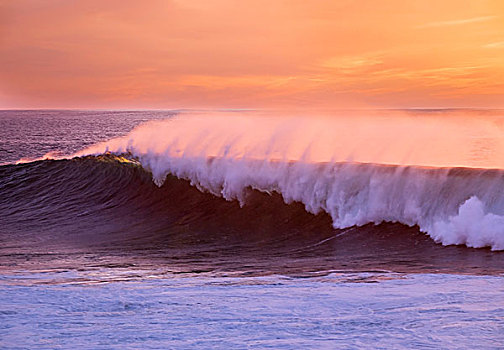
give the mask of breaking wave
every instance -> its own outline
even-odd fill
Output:
[[[458,152],[441,152],[442,147],[431,126],[412,135],[410,122],[397,125],[397,121],[379,121],[382,129],[378,130],[369,125],[370,119],[347,122],[320,120],[307,122],[303,119],[262,118],[198,115],[178,117],[163,121],[150,122],[138,127],[125,137],[111,140],[79,152],[74,156],[97,155],[107,153],[126,156],[139,162],[152,176],[155,183],[161,186],[169,174],[188,181],[199,189],[230,200],[237,200],[241,205],[246,204],[248,189],[280,194],[286,203],[301,202],[309,213],[325,212],[331,216],[333,227],[339,229],[371,223],[394,222],[418,227],[435,241],[444,245],[463,244],[469,247],[490,247],[494,250],[504,250],[504,171],[496,169],[453,167],[451,163],[472,166],[469,160],[466,140],[452,136],[446,138],[451,150],[459,144]],[[414,145],[421,151],[413,150],[405,144]],[[411,130],[407,136],[404,130]]]

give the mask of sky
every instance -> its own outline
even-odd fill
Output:
[[[0,0],[0,108],[119,108],[123,109],[218,108],[428,108],[455,107],[504,108],[504,0],[417,0],[350,1],[346,0],[150,0],[142,1],[120,0]]]

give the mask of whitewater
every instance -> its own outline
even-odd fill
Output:
[[[124,155],[139,162],[152,176],[154,182],[161,186],[168,174],[188,181],[201,190],[229,200],[237,200],[244,206],[250,190],[280,194],[286,203],[301,202],[309,213],[327,212],[332,219],[333,226],[340,229],[372,223],[395,222],[418,227],[435,241],[444,245],[461,244],[474,248],[489,247],[493,250],[504,250],[504,152],[503,121],[498,114],[484,113],[433,111],[429,114],[397,111],[340,112],[335,115],[306,116],[251,112],[182,113],[168,119],[152,121],[139,125],[127,135],[99,143],[73,154],[70,158],[106,154]],[[53,153],[43,158],[55,158]]]

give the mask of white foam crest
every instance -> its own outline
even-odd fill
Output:
[[[295,201],[302,202],[311,213],[326,212],[331,216],[335,229],[370,223],[399,222],[408,225],[417,225],[437,242],[444,244],[464,244],[470,247],[490,247],[495,250],[504,250],[504,173],[500,170],[468,169],[453,169],[451,161],[445,161],[445,168],[426,168],[418,165],[431,165],[420,161],[411,166],[404,159],[420,160],[432,153],[435,165],[444,158],[434,156],[432,144],[426,144],[419,155],[407,147],[430,140],[437,147],[441,144],[461,147],[457,150],[449,149],[442,156],[450,155],[454,164],[464,163],[464,139],[458,134],[439,141],[431,128],[414,127],[411,120],[401,118],[370,123],[382,129],[372,129],[367,118],[346,121],[338,119],[274,118],[239,116],[185,115],[166,121],[151,122],[138,127],[125,137],[99,144],[76,154],[83,155],[110,152],[117,154],[128,152],[139,159],[144,168],[152,172],[154,181],[160,186],[168,174],[189,180],[193,186],[230,200],[245,202],[248,188],[266,192],[277,191],[287,203]],[[360,125],[364,129],[355,131]],[[401,165],[379,165],[374,163]]]

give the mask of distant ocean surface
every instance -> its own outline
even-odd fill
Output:
[[[32,111],[0,111],[0,348],[5,349],[47,349],[76,347],[85,349],[192,348],[272,348],[276,349],[321,348],[409,348],[500,349],[504,343],[504,111],[452,110],[378,111],[365,115],[281,118],[255,114],[251,111],[198,112],[178,111]]]

